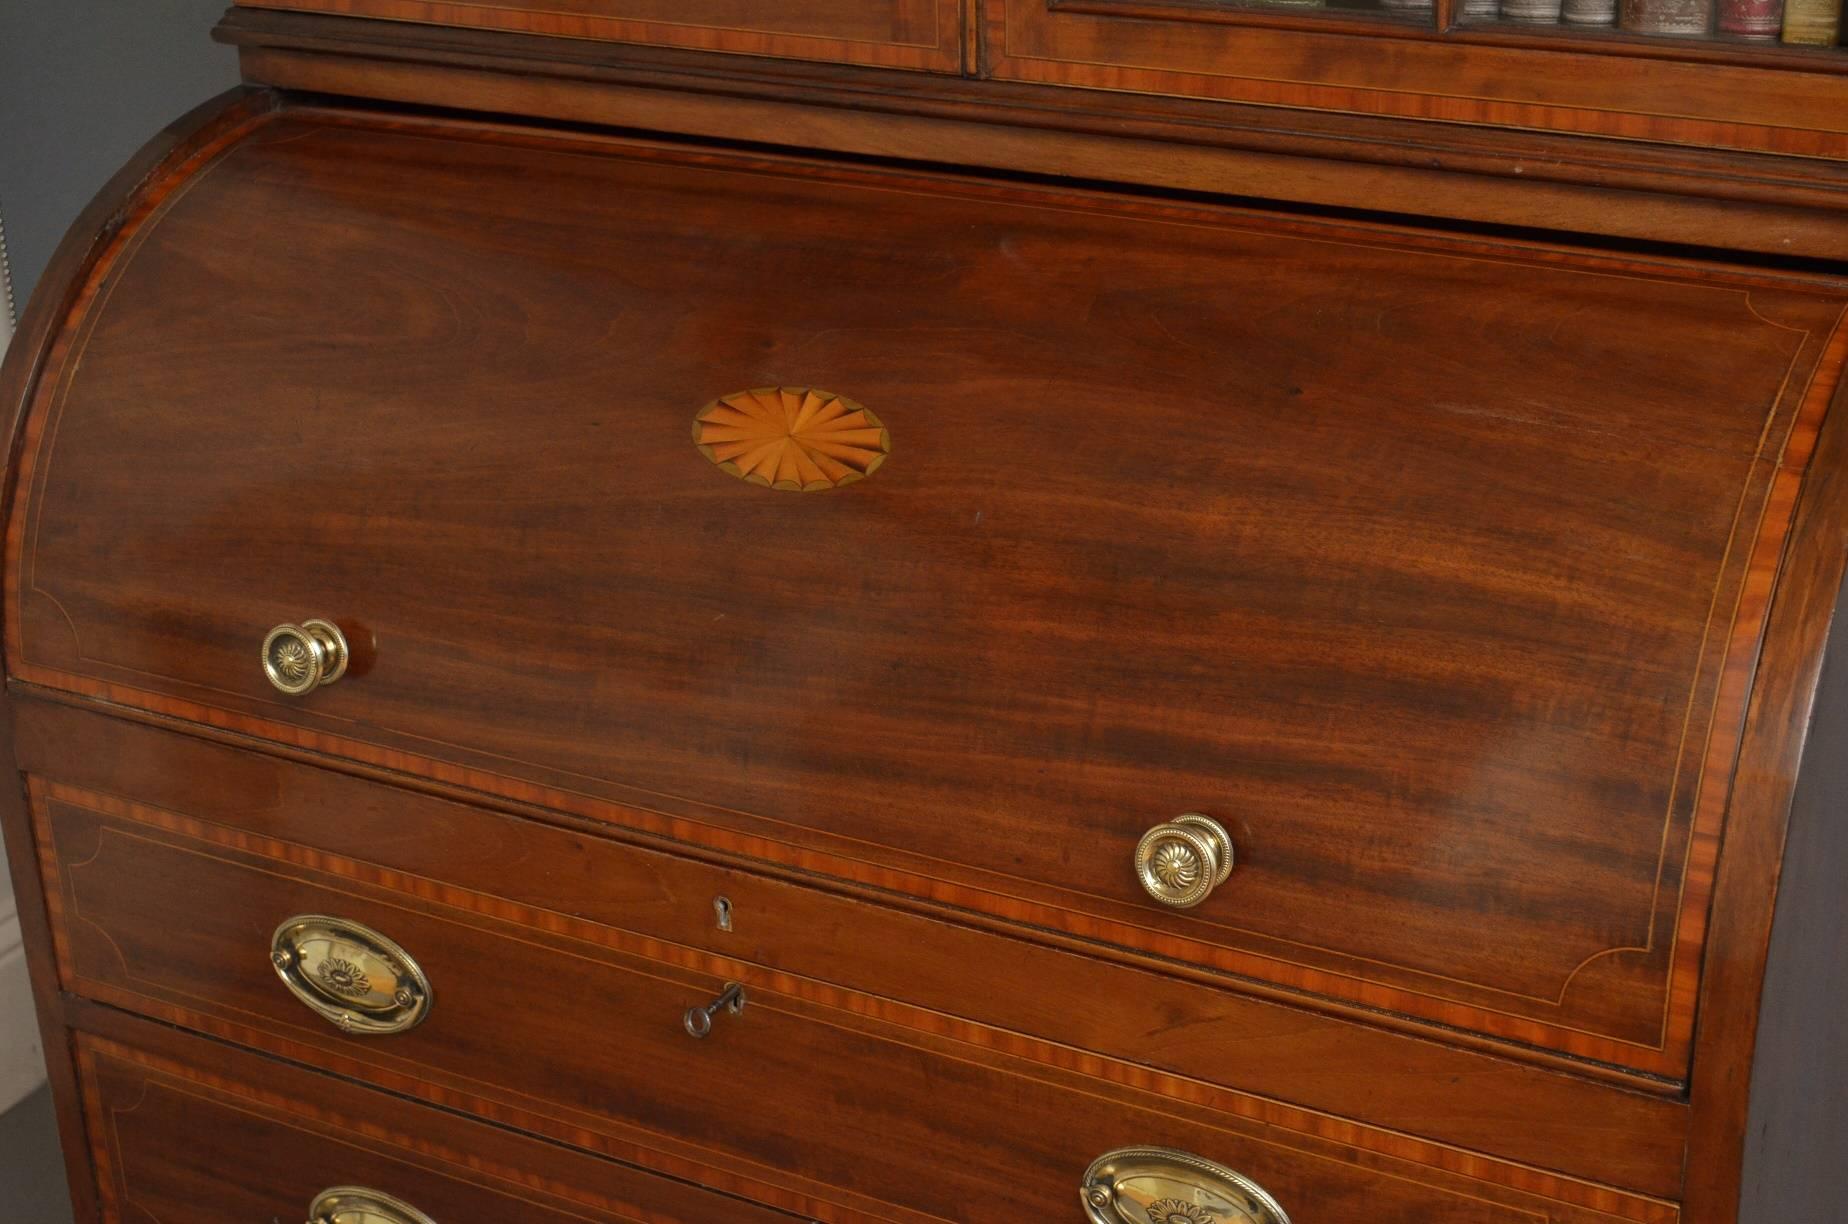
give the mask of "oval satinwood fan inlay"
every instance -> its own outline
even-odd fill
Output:
[[[722,470],[751,483],[788,491],[819,491],[839,487],[874,473],[890,452],[890,434],[872,412],[852,400],[821,390],[803,387],[770,387],[735,393],[711,402],[696,415],[692,435],[701,452]]]

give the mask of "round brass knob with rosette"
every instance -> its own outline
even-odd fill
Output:
[[[272,629],[262,644],[262,663],[265,675],[277,690],[289,696],[299,696],[336,681],[345,673],[349,660],[348,644],[340,629],[326,619],[308,619],[299,624],[283,624]]]
[[[1138,878],[1146,892],[1159,903],[1176,908],[1191,908],[1200,904],[1229,877],[1235,859],[1230,835],[1216,820],[1199,813],[1186,813],[1145,833],[1136,847],[1134,862]]]

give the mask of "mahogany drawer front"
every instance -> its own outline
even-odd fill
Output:
[[[962,21],[959,0],[833,0],[795,5],[781,0],[512,0],[452,2],[445,0],[237,0],[243,6],[418,22],[467,28],[952,73],[962,69]]]
[[[215,846],[236,848],[378,886],[420,878],[450,901],[538,927],[563,922],[595,939],[732,977],[747,972],[804,984],[819,1000],[876,997],[884,1019],[1132,1083],[1157,1083],[1166,1094],[1300,1128],[1313,1110],[1432,1142],[1432,1159],[1461,1148],[1666,1198],[1679,1192],[1687,1126],[1686,1102],[1657,1090],[1640,1091],[1247,995],[1235,983],[1202,981],[1084,954],[1082,945],[1044,944],[969,926],[952,912],[900,908],[756,870],[703,861],[405,790],[59,704],[24,700],[15,706],[16,751],[43,801],[61,795],[80,808],[117,796],[112,810]],[[718,923],[723,897],[729,930]]]
[[[1206,1102],[1106,1080],[886,1022],[875,1000],[825,995],[799,979],[656,949],[652,958],[619,949],[582,928],[522,926],[449,904],[450,892],[408,875],[389,889],[273,858],[192,837],[149,812],[99,796],[48,798],[38,783],[37,824],[64,989],[579,1145],[825,1219],[1002,1220],[1068,1210],[1091,1160],[1126,1145],[1188,1150],[1254,1178],[1302,1219],[1437,1222],[1675,1220],[1674,1205],[1473,1157],[1454,1171],[1431,1163],[1433,1146],[1396,1137],[1388,1144],[1347,1123],[1295,1131]],[[418,964],[432,1002],[418,1025],[387,1036],[351,1036],[298,1002],[268,963],[272,933],[286,918],[327,914],[393,942]],[[704,1040],[688,1034],[685,1011],[715,997],[733,971],[746,992],[741,1012],[717,1014]]]
[[[1004,186],[429,123],[298,112],[264,121],[131,225],[33,408],[8,561],[8,659],[14,676],[1222,971],[1271,985],[1679,1080],[1685,1075],[1714,858],[1767,589],[1816,426],[1841,369],[1843,292],[1820,282]],[[737,479],[735,391],[805,387],[748,405],[758,428],[853,420],[867,479],[820,491],[782,491]],[[1146,896],[1131,862],[1143,834],[1191,811],[1227,826],[1238,864],[1204,904],[1179,913]],[[354,644],[349,673],[306,697],[280,697],[257,664],[267,629],[330,616]],[[785,483],[815,483],[787,447]],[[302,283],[284,310],[264,286]]]
[[[423,1212],[439,1224],[530,1224],[707,1224],[714,1219],[762,1224],[798,1221],[802,1218],[562,1148],[197,1038],[120,1022],[107,1025],[117,1036],[76,1035],[74,1043],[87,1125],[99,1175],[104,1224],[186,1224],[302,1220],[325,1191],[348,1186],[378,1192]]]

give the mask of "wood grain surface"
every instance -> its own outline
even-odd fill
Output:
[[[144,1024],[76,1039],[89,1134],[97,1156],[103,1218],[175,1224],[206,1220],[293,1220],[305,1217],[315,1196],[340,1185],[383,1191],[443,1221],[515,1220],[537,1224],[699,1224],[718,1218],[748,1224],[774,1224],[801,1218],[614,1163],[566,1153],[558,1147],[205,1041]]]
[[[36,786],[41,856],[52,892],[55,943],[67,991],[253,1044],[323,1066],[353,1065],[367,1082],[464,1106],[479,1098],[536,1115],[535,1127],[649,1145],[670,1173],[683,1160],[806,1198],[817,1218],[990,1221],[1067,1209],[1080,1172],[1094,1157],[1129,1142],[1193,1150],[1242,1170],[1307,1218],[1484,1224],[1536,1219],[1568,1224],[1677,1220],[1673,1205],[1486,1160],[1451,1168],[1433,1146],[1301,1115],[1255,1118],[1193,1098],[1182,1083],[1157,1076],[1132,1087],[1029,1062],[992,1049],[900,1029],[852,998],[821,1003],[800,982],[746,969],[736,974],[749,993],[742,1013],[720,1016],[704,1041],[682,1031],[682,1011],[715,995],[734,966],[675,963],[583,926],[534,925],[530,910],[489,906],[410,877],[385,888],[339,874],[334,860],[298,867],[258,840],[248,850],[204,841],[156,812],[105,797]],[[269,933],[279,921],[307,912],[368,924],[401,944],[427,973],[435,1000],[424,1023],[402,1035],[358,1039],[338,1032],[284,991],[267,961]]]
[[[775,0],[500,0],[495,3],[412,0],[238,0],[249,7],[285,9],[413,22],[688,48],[736,54],[798,58],[955,73],[962,69],[963,29],[962,0],[824,0],[793,4]]]
[[[498,813],[166,730],[142,727],[72,707],[25,700],[16,738],[20,766],[57,791],[136,797],[140,817],[213,846],[247,850],[377,886],[414,887],[456,907],[608,942],[703,972],[769,974],[787,989],[911,1029],[1132,1085],[1159,1083],[1173,1096],[1292,1129],[1314,1129],[1316,1114],[1344,1118],[1340,1134],[1359,1147],[1411,1134],[1430,1140],[1421,1159],[1468,1170],[1468,1151],[1666,1198],[1680,1194],[1688,1108],[1653,1085],[1630,1088],[1461,1047],[1452,1032],[1381,1032],[1379,1016],[1358,1011],[1339,1017],[1252,996],[1252,985],[1156,960],[1130,968],[1086,955],[1069,940],[1009,938],[964,912],[894,905],[890,895],[825,888],[816,878],[741,868],[609,838],[604,831],[541,812]],[[731,930],[720,930],[713,907],[719,896],[728,900]]]
[[[35,830],[17,792],[0,808],[84,1215],[291,1217],[309,1190],[225,1176],[175,1149],[176,1134],[207,1135],[219,1161],[288,1139],[347,1158],[337,1144],[362,1112],[366,1168],[403,1177],[447,1218],[989,1220],[1071,1210],[1077,1171],[1105,1146],[1162,1141],[1252,1171],[1308,1219],[1496,1223],[1756,1219],[1778,1193],[1829,1200],[1827,1162],[1805,1145],[1838,1115],[1808,1115],[1792,965],[1822,965],[1810,918],[1826,911],[1815,863],[1784,872],[1785,830],[1812,837],[1833,776],[1821,771],[1832,707],[1814,704],[1848,548],[1848,427],[1840,421],[1848,286],[1828,268],[1596,250],[908,169],[232,99],[182,124],[89,210],[34,301],[0,385],[18,413],[8,471],[7,697],[0,730],[33,780]],[[1753,85],[1723,55],[1662,48],[1621,81],[1584,75],[1583,56],[1524,100],[1481,91],[1534,47],[1455,39],[1462,96],[1383,109],[1463,123],[1304,114],[1289,130],[1229,99],[1216,47],[1310,55],[1277,106],[1369,107],[1388,62],[1430,87],[1423,51],[1311,60],[1321,34],[1298,19],[1197,21],[1132,0],[990,5],[995,33],[1028,31],[1043,85],[884,73],[839,41],[925,38],[882,4],[770,14],[751,36],[663,33],[673,14],[636,3],[620,36],[661,42],[601,59],[545,56],[579,33],[512,18],[554,36],[246,13],[247,64],[281,65],[315,87],[954,162],[992,84],[1001,118],[968,161],[1109,178],[1112,149],[1151,153],[1122,179],[1192,187],[1285,168],[1274,198],[1352,199],[1362,182],[1467,181],[1458,210],[1537,217],[1557,200],[1559,229],[1671,233],[1673,217],[1725,247],[1724,218],[1823,226],[1840,191],[1833,164],[1660,146],[1647,140],[1836,157],[1802,57],[1773,56]],[[877,413],[891,446],[875,479],[800,497],[715,472],[688,434],[700,405],[743,387],[824,385]],[[394,1043],[359,1043],[323,1025],[282,992],[260,950],[279,917],[309,907],[353,914],[412,943],[439,979],[437,1020]],[[1232,826],[1241,863],[1208,906],[1188,916],[1159,911],[1136,891],[1126,849],[1150,822],[1205,809]],[[263,687],[255,646],[272,624],[331,615],[358,647],[352,673],[305,703]],[[735,979],[752,992],[746,1015],[697,1044],[676,1028],[680,1009]],[[1600,160],[1573,136],[1470,134],[1467,123],[1512,121],[1630,136]],[[1758,1116],[1810,1130],[1740,1159],[1759,1048]],[[1694,104],[1752,120],[1661,113],[1666,82],[1712,69]],[[1179,131],[1250,159],[1207,172]],[[703,1112],[744,1087],[772,1103],[762,1112]],[[1626,219],[1600,229],[1586,211],[1615,198]],[[1583,125],[1568,111],[1590,97],[1617,108]],[[1485,185],[1538,178],[1517,206]]]
[[[216,36],[238,48],[245,79],[292,89],[543,120],[685,134],[703,138],[1232,195],[1245,198],[1596,235],[1784,257],[1848,260],[1848,162],[1685,143],[1321,111],[1288,102],[1266,105],[1209,97],[1185,97],[740,57],[517,33],[237,7],[218,26]],[[1636,39],[1625,52],[1681,50],[1658,39]],[[1292,20],[1248,7],[1233,10],[1240,20]],[[1600,69],[1622,64],[1600,55]]]
[[[1831,282],[1071,194],[445,126],[307,117],[278,120],[161,203],[83,316],[37,402],[9,575],[13,674],[1069,932],[1678,1079],[1684,1075],[1712,860],[1761,619],[1804,455],[1841,368],[1843,292]],[[693,413],[719,393],[773,383],[828,386],[877,412],[893,442],[878,478],[825,495],[788,498],[716,474],[687,438]],[[1194,914],[1162,913],[1136,891],[1129,851],[1147,826],[1197,808],[1229,823],[1243,860],[1229,885]],[[361,646],[352,677],[302,703],[275,700],[253,659],[270,624],[331,615]]]
[[[1768,954],[1775,934],[1784,945],[1779,957],[1800,959],[1811,954],[1791,932],[1772,929],[1798,781],[1827,792],[1840,745],[1813,737],[1813,725],[1827,727],[1838,714],[1816,703],[1827,637],[1839,618],[1838,601],[1848,554],[1848,389],[1837,389],[1836,401],[1813,442],[1812,475],[1804,484],[1764,630],[1763,663],[1752,693],[1714,898],[1714,923],[1698,1001],[1700,1024],[1690,1101],[1694,1113],[1689,1150],[1687,1202],[1693,1220],[1752,1219],[1750,1206],[1741,1214],[1742,1150],[1748,1131],[1754,1055]],[[1765,1089],[1773,1100],[1786,1091],[1807,1092],[1811,1080],[1794,1087],[1775,1075],[1782,1051],[1772,1056],[1773,1079]],[[1832,1167],[1814,1185],[1787,1187],[1793,1193],[1834,1194]],[[1793,1174],[1804,1167],[1795,1160],[1781,1170]],[[1813,904],[1799,892],[1797,906]]]

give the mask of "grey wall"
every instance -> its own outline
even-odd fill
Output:
[[[139,146],[192,106],[237,83],[235,55],[209,39],[209,32],[229,0],[0,0],[0,201],[16,294],[22,307],[65,230],[90,199]]]
[[[207,37],[228,0],[0,0],[0,205],[16,295],[22,308],[67,228],[91,198],[140,145],[185,111],[236,83],[235,55]],[[69,1224],[70,1216],[48,1098],[42,1090],[0,1118],[0,1219],[12,1224]]]

